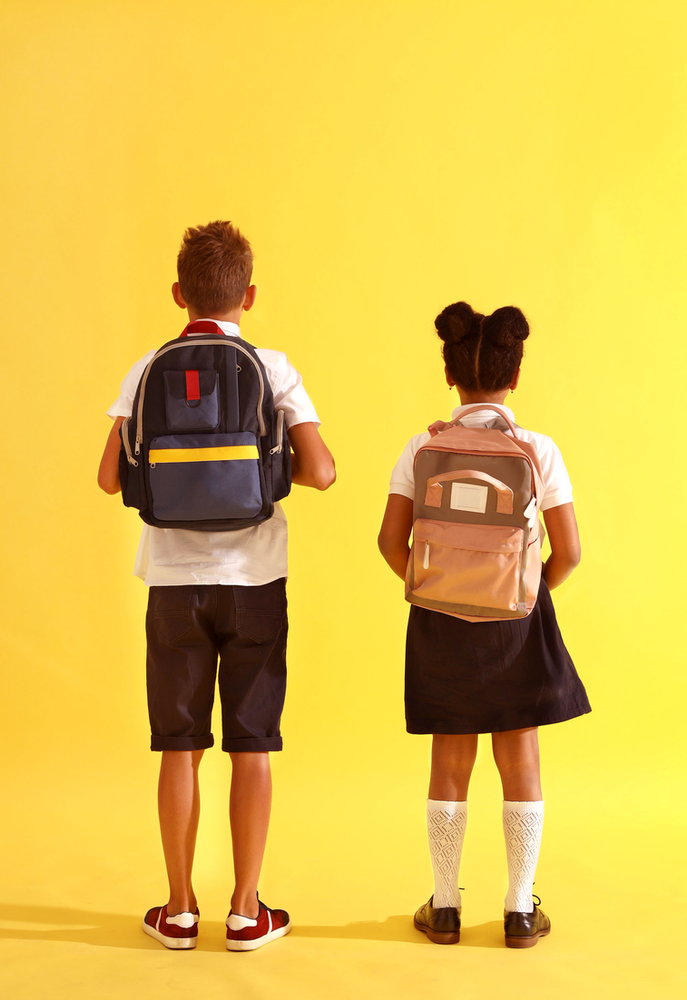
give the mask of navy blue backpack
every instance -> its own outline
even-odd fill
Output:
[[[138,508],[142,519],[149,525],[205,531],[236,530],[260,523],[272,516],[275,502],[289,494],[291,483],[290,450],[282,411],[276,411],[265,369],[254,348],[242,339],[225,335],[214,321],[202,320],[189,323],[179,338],[163,345],[149,362],[139,382],[131,416],[121,424],[120,480],[124,505]]]

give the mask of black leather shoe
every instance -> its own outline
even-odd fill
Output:
[[[547,915],[540,909],[538,905],[534,905],[532,912],[504,911],[504,921],[505,941],[506,947],[517,948],[528,948],[536,945],[540,937],[546,936],[550,933],[551,923]]]
[[[428,902],[418,909],[414,916],[414,925],[416,929],[425,933],[432,942],[439,944],[451,944],[458,943],[460,939],[461,915],[461,909],[453,907],[434,908],[433,904],[433,895]]]

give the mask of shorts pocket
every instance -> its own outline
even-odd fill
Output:
[[[172,435],[155,438],[151,441],[149,452],[149,473],[154,515],[158,520],[181,521],[251,518],[260,513],[263,504],[257,435],[248,431],[227,434],[205,435]]]
[[[413,594],[423,599],[458,605],[517,611],[519,603],[520,577],[524,531],[519,526],[472,524],[417,519],[414,528],[413,551]]]
[[[148,628],[152,624],[158,640],[164,644],[171,645],[181,638],[191,630],[192,626],[190,610],[190,601],[191,597],[190,587],[150,587],[147,621]]]
[[[235,587],[236,631],[241,635],[258,643],[267,641],[277,635],[281,628],[286,614],[287,606],[284,580],[281,579],[262,586]]]
[[[201,370],[197,371],[164,371],[164,380],[166,424],[170,431],[202,431],[215,429],[219,423],[219,374],[214,370]]]

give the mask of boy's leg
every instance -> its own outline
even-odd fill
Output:
[[[232,776],[230,800],[230,814],[235,882],[234,892],[231,899],[231,908],[234,913],[255,919],[258,915],[258,884],[267,838],[271,808],[272,786],[269,752],[238,752],[230,754],[232,762]]]
[[[158,807],[162,842],[170,890],[169,902],[165,909],[168,917],[196,911],[196,901],[191,882],[191,876],[200,808],[198,769],[204,750],[212,746],[211,720],[216,672],[217,653],[212,622],[216,599],[215,588],[208,586],[150,587],[146,621],[148,705],[151,725],[151,749],[162,752],[158,790]],[[169,947],[178,947],[165,939],[161,941]]]
[[[272,790],[269,752],[282,750],[280,726],[286,683],[286,646],[288,626],[285,580],[280,579],[264,585],[226,587],[217,618],[217,637],[220,654],[219,684],[222,703],[223,731],[223,749],[231,755],[232,765],[230,814],[236,883],[231,901],[232,913],[254,921],[258,916],[258,881],[265,849],[270,815]]]
[[[200,799],[198,777],[198,769],[204,750],[191,751],[163,751],[162,756],[158,789],[158,808],[162,841],[170,892],[167,912],[170,917],[183,912],[195,912],[197,903],[192,884],[192,870],[200,810]]]

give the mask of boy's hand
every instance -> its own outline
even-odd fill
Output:
[[[119,476],[119,456],[121,444],[119,430],[125,418],[117,416],[110,431],[102,457],[98,473],[98,486],[111,496],[121,491]]]

